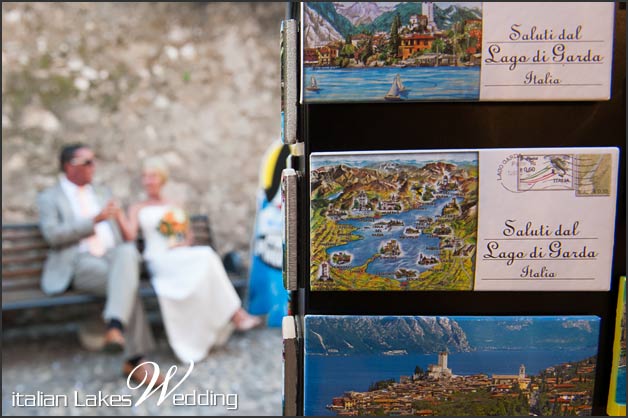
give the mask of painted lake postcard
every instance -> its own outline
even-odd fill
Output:
[[[482,2],[305,2],[302,6],[302,78],[303,82],[302,95],[303,102],[330,102],[381,101],[392,102],[422,100],[478,100],[480,92],[480,73],[482,42]]]
[[[486,416],[591,415],[595,380],[600,322],[597,316],[510,316],[506,317],[450,316],[328,316],[309,315],[305,317],[304,336],[304,415],[353,415]]]
[[[626,305],[625,301],[626,297],[626,277],[622,276],[620,280],[616,317],[611,376],[609,391],[607,410],[608,415],[615,416],[626,416]]]
[[[310,160],[310,289],[314,291],[343,290],[473,290],[477,232],[478,177],[478,153],[474,151],[452,152],[414,152],[312,153]]]

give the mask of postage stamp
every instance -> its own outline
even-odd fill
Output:
[[[517,185],[518,191],[537,191],[560,190],[574,190],[573,160],[573,156],[561,154],[535,155],[527,155],[523,154],[518,157],[517,180]]]
[[[574,159],[574,163],[576,175],[576,196],[609,196],[611,190],[612,168],[612,161],[611,154],[580,154]]]

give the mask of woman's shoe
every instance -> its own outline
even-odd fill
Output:
[[[242,318],[238,321],[234,323],[236,331],[242,332],[250,330],[261,326],[263,322],[260,317],[254,316],[248,314]]]

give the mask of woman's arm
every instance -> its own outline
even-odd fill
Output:
[[[140,208],[141,210],[141,204],[133,204],[129,209],[129,213],[128,218],[123,210],[119,210],[116,214],[115,218],[118,225],[120,229],[122,236],[125,241],[135,241],[137,237],[139,227],[138,214]]]

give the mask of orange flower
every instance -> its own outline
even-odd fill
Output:
[[[169,236],[185,234],[188,230],[189,222],[188,218],[184,211],[178,209],[174,209],[165,213],[162,218],[158,226],[159,232],[166,236],[170,237]]]

